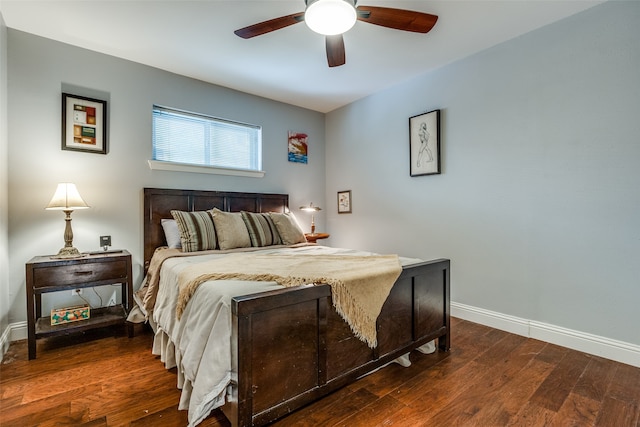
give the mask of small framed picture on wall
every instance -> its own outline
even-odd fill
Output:
[[[288,134],[288,161],[291,162],[307,164],[308,162],[308,136],[306,133],[289,131]]]
[[[351,190],[344,191],[340,191],[337,193],[338,209],[338,214],[347,213],[351,213],[352,211],[351,194]]]
[[[410,137],[410,177],[425,175],[440,174],[440,110],[435,110],[430,112],[414,116],[409,119]]]

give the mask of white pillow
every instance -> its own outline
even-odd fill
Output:
[[[176,220],[174,219],[161,219],[161,224],[163,228],[165,236],[166,241],[169,248],[181,248],[181,237]]]

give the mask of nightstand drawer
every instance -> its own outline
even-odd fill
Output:
[[[51,286],[56,286],[62,283],[69,285],[86,283],[105,280],[110,280],[123,278],[127,278],[128,273],[126,261],[122,260],[111,262],[104,262],[88,263],[63,266],[65,267],[55,266],[37,268],[33,270],[34,277],[33,286],[37,288]]]

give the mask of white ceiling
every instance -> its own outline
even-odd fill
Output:
[[[314,33],[302,23],[248,40],[237,37],[232,31],[255,23],[304,10],[304,0],[197,0],[0,0],[0,9],[8,27],[253,94],[322,112],[327,112],[390,86],[604,2],[601,0],[440,0],[359,0],[359,4],[409,9],[438,15],[439,19],[432,31],[425,35],[394,30],[359,22],[345,35],[346,65],[333,68],[327,66],[323,36]]]

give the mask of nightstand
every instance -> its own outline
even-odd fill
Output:
[[[309,234],[305,234],[305,235],[307,242],[312,243],[316,243],[317,240],[324,239],[330,237],[330,234],[324,233],[307,233]]]
[[[55,259],[50,256],[35,256],[26,265],[26,280],[28,339],[28,356],[30,360],[36,358],[36,339],[60,335],[113,325],[124,325],[133,303],[133,283],[131,253],[124,251],[92,255],[69,259]],[[90,319],[55,325],[51,325],[51,317],[42,317],[42,293],[66,291],[76,289],[94,287],[121,283],[121,293],[122,303],[113,306],[90,309]],[[129,337],[133,337],[133,324],[127,324]]]

